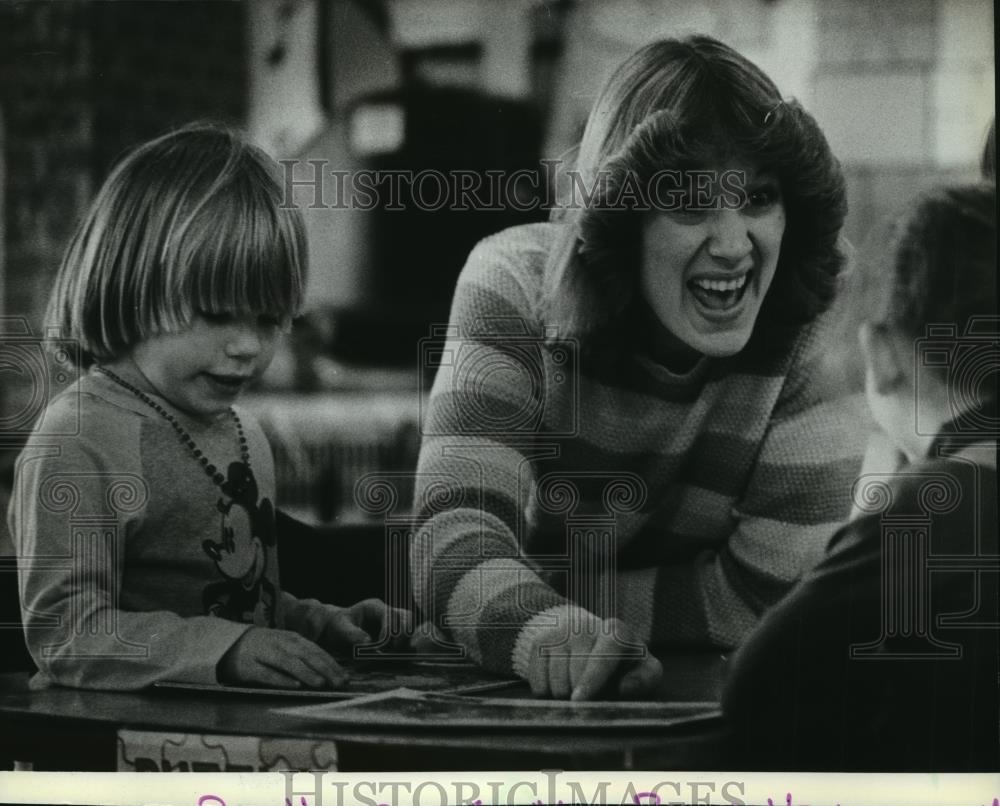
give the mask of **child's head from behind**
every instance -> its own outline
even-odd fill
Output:
[[[129,153],[112,171],[70,243],[50,299],[47,322],[60,328],[62,337],[78,340],[84,365],[115,362],[128,357],[158,362],[180,358],[201,344],[203,354],[217,346],[232,356],[203,356],[204,372],[217,373],[221,392],[238,376],[251,375],[266,368],[277,334],[299,310],[303,296],[307,255],[304,229],[299,211],[283,205],[282,188],[269,157],[228,130],[196,124],[158,138]]]
[[[866,385],[870,406],[881,427],[912,460],[924,455],[937,427],[965,412],[995,405],[998,376],[993,339],[981,337],[997,327],[996,194],[993,182],[942,188],[921,194],[897,229],[891,275],[885,278],[874,319],[861,326],[861,339],[866,365]]]

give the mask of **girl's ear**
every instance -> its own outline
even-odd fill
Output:
[[[866,322],[860,326],[858,335],[868,374],[874,384],[875,391],[882,396],[898,390],[901,386],[905,377],[905,370],[900,364],[900,358],[891,334],[885,325]]]

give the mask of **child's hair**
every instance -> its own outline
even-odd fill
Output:
[[[625,180],[644,186],[657,171],[722,168],[737,164],[774,173],[780,182],[787,222],[776,277],[763,307],[762,318],[792,323],[807,322],[828,307],[837,292],[837,278],[845,259],[838,241],[847,208],[843,174],[814,118],[794,101],[783,101],[777,87],[759,68],[727,45],[704,35],[653,42],[634,53],[610,78],[592,109],[579,149],[575,169],[584,187],[599,189],[587,205],[566,208],[562,218],[566,225],[548,259],[545,316],[559,331],[559,337],[617,339],[625,328],[619,327],[638,291],[638,265],[643,213],[614,202]]]
[[[226,127],[196,123],[137,147],[116,165],[72,238],[55,282],[46,317],[48,325],[59,327],[61,337],[79,341],[82,366],[118,358],[139,342],[156,334],[185,328],[195,312],[269,315],[286,321],[299,312],[303,297],[307,259],[305,231],[301,213],[286,200],[272,159]]]
[[[907,338],[923,338],[929,325],[950,325],[961,339],[974,319],[984,320],[997,315],[996,212],[996,189],[992,181],[933,189],[920,195],[909,212],[899,222],[895,233],[892,271],[880,296],[880,311],[875,312],[876,322]]]

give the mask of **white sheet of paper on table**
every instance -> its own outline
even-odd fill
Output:
[[[276,713],[312,721],[348,725],[377,725],[381,728],[404,727],[509,728],[556,729],[570,728],[603,730],[665,727],[688,722],[716,719],[722,715],[717,702],[631,702],[623,701],[577,702],[531,699],[486,698],[400,689],[336,702],[270,709]]]

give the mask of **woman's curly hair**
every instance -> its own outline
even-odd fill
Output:
[[[638,263],[644,210],[657,209],[649,181],[663,172],[729,167],[738,164],[775,175],[780,184],[787,220],[776,275],[759,316],[768,323],[791,325],[806,323],[828,308],[838,292],[838,277],[846,259],[840,236],[847,209],[844,175],[814,118],[795,101],[783,101],[776,86],[760,69],[727,45],[704,35],[685,39],[653,42],[632,55],[613,75],[593,107],[580,147],[575,169],[579,182],[594,191],[584,204],[563,206],[563,231],[549,258],[544,316],[559,329],[561,338],[600,339],[604,343],[620,339],[638,289]]]

